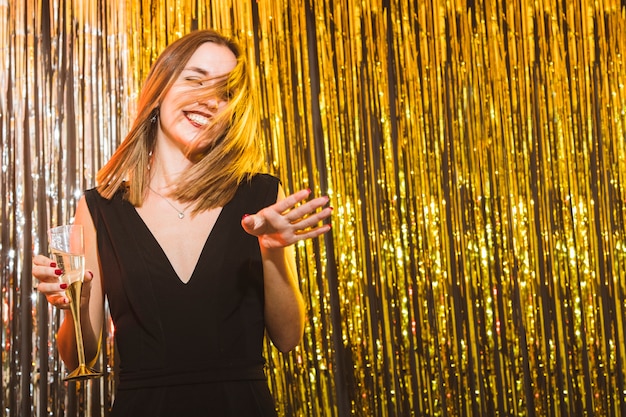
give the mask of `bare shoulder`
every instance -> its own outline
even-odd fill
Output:
[[[77,206],[75,214],[74,224],[81,225],[83,226],[84,235],[86,240],[93,238],[95,239],[96,232],[94,223],[84,195],[79,199]]]

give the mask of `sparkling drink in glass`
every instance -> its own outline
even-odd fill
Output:
[[[48,234],[51,256],[56,262],[58,268],[63,272],[59,279],[69,287],[65,290],[70,306],[70,310],[73,318],[79,363],[78,367],[66,376],[63,380],[77,380],[98,377],[102,374],[86,365],[81,323],[80,308],[80,302],[84,273],[84,261],[85,257],[83,233],[83,228],[79,225],[64,225],[49,229]]]

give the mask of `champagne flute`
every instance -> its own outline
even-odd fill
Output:
[[[102,376],[102,374],[86,365],[82,331],[80,320],[80,303],[81,293],[84,276],[84,260],[85,256],[84,249],[83,230],[81,225],[62,225],[48,230],[49,245],[52,256],[55,260],[58,268],[63,272],[60,278],[63,283],[67,284],[66,294],[69,300],[70,308],[73,319],[79,363],[78,367],[64,378],[65,381],[92,378]]]

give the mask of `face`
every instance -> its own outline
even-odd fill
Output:
[[[177,147],[184,151],[193,144],[198,135],[217,112],[226,106],[226,102],[218,97],[207,99],[200,98],[200,94],[212,78],[223,76],[227,74],[235,68],[237,60],[232,51],[226,46],[208,42],[201,45],[191,57],[175,82],[160,103],[159,116],[160,121],[157,139],[169,141]]]

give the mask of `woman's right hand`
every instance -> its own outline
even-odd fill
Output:
[[[33,288],[44,295],[49,303],[54,306],[61,309],[69,309],[69,302],[65,293],[65,289],[67,288],[67,284],[61,282],[60,279],[62,272],[53,260],[43,255],[36,255],[33,260],[32,276],[38,281]],[[91,282],[93,275],[90,271],[85,271],[81,297],[81,304],[85,303],[89,297]]]

